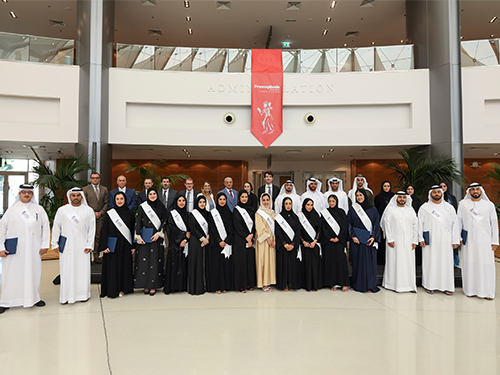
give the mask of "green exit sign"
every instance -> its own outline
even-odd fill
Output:
[[[282,48],[290,48],[290,42],[282,42]]]

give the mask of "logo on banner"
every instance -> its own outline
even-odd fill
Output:
[[[262,127],[263,128],[261,134],[267,134],[265,133],[272,134],[274,131],[273,119],[272,112],[273,108],[272,107],[272,103],[267,101],[264,101],[262,105],[263,108],[258,107],[257,109],[260,115],[263,116]]]

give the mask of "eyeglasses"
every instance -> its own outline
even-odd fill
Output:
[[[91,179],[100,179],[99,175],[98,177],[91,177]]]
[[[24,194],[33,194],[33,192],[28,190],[23,190],[19,193]]]

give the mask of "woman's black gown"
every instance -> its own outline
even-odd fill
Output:
[[[330,288],[337,286],[349,286],[349,276],[347,258],[345,251],[348,239],[348,229],[347,216],[342,209],[333,210],[329,208],[329,210],[333,217],[337,222],[340,228],[340,233],[336,234],[324,218],[322,221],[322,248],[323,270],[323,285]],[[330,242],[331,238],[338,238],[339,242]]]
[[[188,260],[188,293],[192,295],[200,295],[205,293],[205,252],[208,250],[209,244],[203,247],[201,245],[200,238],[206,237],[205,233],[198,222],[191,212],[188,218],[188,227],[190,230],[191,236],[189,241]],[[209,216],[205,217],[210,228],[210,221]],[[211,215],[208,212],[207,210],[207,215]]]
[[[227,258],[222,254],[223,248],[218,244],[225,239],[221,239],[213,219],[208,222],[210,226],[209,232],[211,233],[209,247],[207,248],[206,259],[206,288],[208,292],[213,292],[233,289],[232,288],[232,261],[231,257]],[[223,223],[227,233],[225,241],[228,245],[232,245],[233,239],[233,227],[232,218]]]
[[[319,240],[321,233],[321,220],[314,210],[310,216],[309,221],[316,233],[315,238],[311,238],[305,229],[301,227],[301,233],[302,237],[301,240],[310,243],[316,239],[317,243],[314,248],[307,248],[302,245],[302,253],[304,268],[304,282],[302,283],[307,291],[322,289],[321,264],[321,257],[320,253]]]
[[[255,247],[246,248],[246,243],[247,245],[246,237],[252,233],[255,233],[255,227],[252,228],[252,232],[250,232],[243,218],[237,209],[235,208],[233,212],[233,216],[234,232],[232,252],[234,290],[244,290],[248,288],[252,288],[256,286],[256,270]],[[249,213],[253,220],[252,213]]]
[[[301,263],[297,256],[300,243],[301,233],[301,226],[298,220],[297,216],[293,215],[287,222],[291,227],[294,233],[294,237],[291,241],[279,224],[276,224],[275,228],[276,240],[276,254],[277,280],[276,287],[282,290],[286,288],[295,289],[300,289],[301,285]],[[289,251],[284,248],[284,244],[290,244],[294,246],[292,250]],[[285,217],[284,215],[287,211],[282,211],[282,216]]]
[[[353,270],[351,285],[354,290],[364,292],[370,290],[373,292],[378,292],[377,281],[377,248],[363,244],[355,244],[354,241],[350,241],[351,247],[352,264]],[[376,208],[372,206],[365,211],[372,224],[371,236],[377,241],[380,237],[379,215]],[[358,216],[354,209],[351,206],[348,212],[349,233],[351,238],[355,237],[353,228],[357,228],[367,230]]]
[[[255,212],[257,211],[259,202],[258,197],[253,193],[249,193],[249,202],[250,206],[254,211]]]
[[[135,269],[135,288],[152,289],[157,289],[164,286],[164,252],[163,239],[160,237],[157,241],[150,243],[146,243],[142,245],[136,244]],[[140,235],[142,228],[153,228],[153,233],[163,232],[166,218],[159,217],[161,225],[158,229],[154,226],[140,205],[137,212],[135,228],[136,234]]]
[[[184,247],[181,248],[180,245],[183,240],[188,240],[187,235],[186,237],[187,232],[180,230],[177,226],[170,212],[169,214],[167,222],[169,237],[169,246],[165,268],[165,280],[164,293],[167,294],[177,292],[182,292],[187,291],[187,258],[184,254]],[[185,223],[187,227],[187,219]]]
[[[133,289],[134,285],[133,278],[132,253],[131,252],[132,246],[116,227],[112,222],[108,215],[105,215],[100,237],[99,252],[104,251],[107,247],[108,237],[117,237],[115,252],[104,254],[103,259],[101,278],[101,297],[109,297],[113,298],[117,297],[121,291],[126,294],[133,293]],[[129,218],[122,219],[131,232],[134,233],[134,218],[132,213]]]

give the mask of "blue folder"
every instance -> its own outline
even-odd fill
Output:
[[[117,237],[108,237],[107,242],[107,247],[110,251],[112,253],[116,252],[115,251],[117,241]]]
[[[12,238],[6,239],[4,244],[5,246],[5,250],[9,252],[8,253],[7,255],[11,255],[16,254],[17,250],[18,238],[16,237],[17,238]]]
[[[423,234],[424,242],[426,246],[430,245],[430,232],[428,231],[424,231]]]
[[[65,247],[67,240],[67,238],[66,237],[61,235],[59,238],[58,242],[59,248],[59,252],[62,253],[64,252]]]
[[[368,244],[368,241],[371,237],[371,235],[369,231],[363,229],[357,228],[354,227],[354,237],[358,238],[359,242],[362,244]]]
[[[462,230],[461,234],[463,245],[466,245],[468,235],[468,231],[464,229],[465,230]]]
[[[142,228],[141,233],[141,238],[143,239],[145,243],[152,243],[152,239],[151,239],[154,233],[153,230],[153,228]]]

